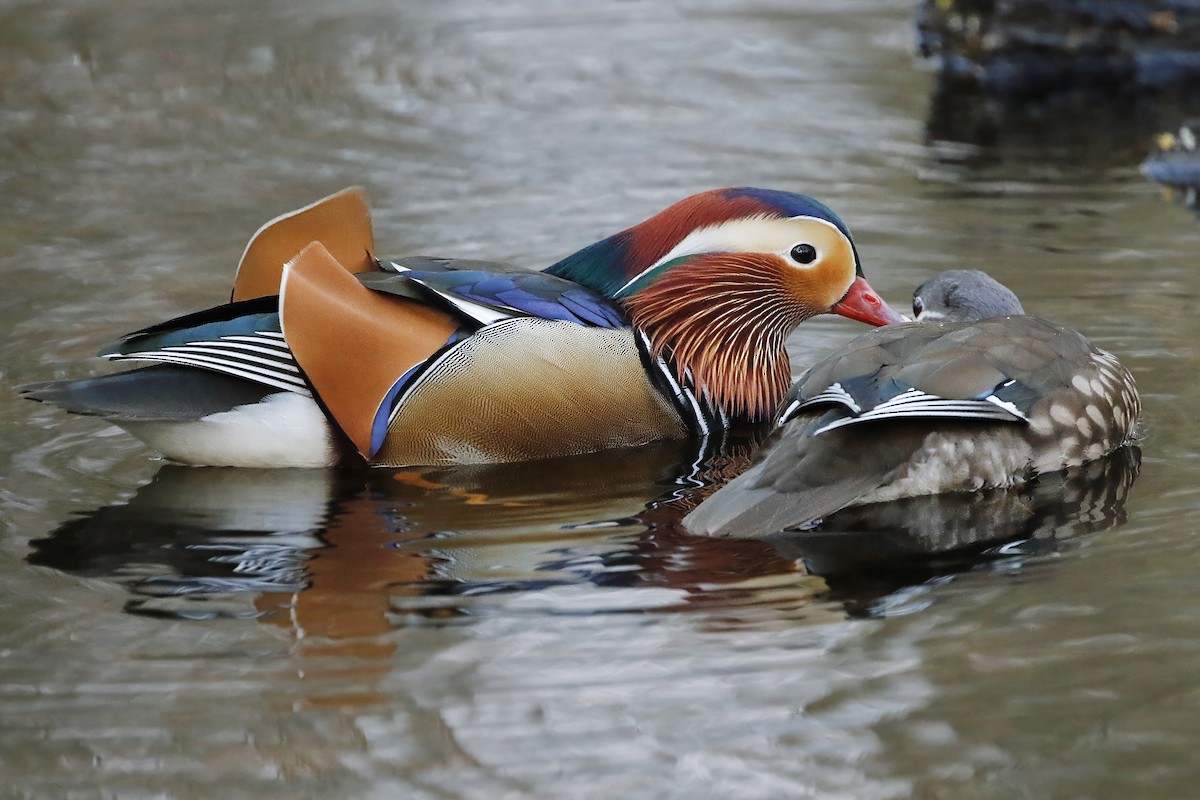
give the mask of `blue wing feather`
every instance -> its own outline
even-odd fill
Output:
[[[452,260],[423,258],[395,261],[395,271],[361,274],[358,279],[371,289],[408,295],[415,286],[425,289],[427,299],[441,301],[457,313],[469,316],[471,311],[462,307],[462,302],[471,303],[510,316],[528,316],[569,322],[587,327],[619,328],[629,324],[621,308],[610,300],[572,281],[542,272],[533,272],[501,264],[473,261],[456,262]],[[434,269],[412,269],[417,265]]]
[[[578,317],[585,320],[598,327],[624,327],[629,324],[622,311],[612,303],[583,288],[575,288],[563,293],[559,298],[559,302]]]
[[[264,331],[281,332],[278,311],[278,297],[273,296],[221,305],[179,317],[132,332],[100,351],[101,356],[123,355],[206,339],[215,339],[230,335],[248,335]]]

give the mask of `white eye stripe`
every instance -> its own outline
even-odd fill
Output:
[[[790,256],[791,249],[798,244],[814,244],[814,239],[820,239],[822,234],[844,239],[844,235],[834,224],[814,217],[800,216],[784,218],[764,215],[737,219],[693,230],[668,252],[617,290],[618,295],[645,275],[666,263],[686,256],[712,252],[748,252],[775,253],[795,267],[810,266],[797,264]],[[798,226],[817,225],[820,232],[809,236]]]

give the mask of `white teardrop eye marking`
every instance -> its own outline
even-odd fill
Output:
[[[808,265],[815,261],[818,257],[817,249],[811,244],[807,243],[799,243],[792,247],[789,253],[790,257],[796,262],[803,265]]]

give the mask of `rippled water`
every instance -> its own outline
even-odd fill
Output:
[[[914,60],[909,2],[567,3],[203,2],[19,0],[0,5],[0,368],[4,385],[100,370],[91,353],[122,332],[222,300],[245,239],[267,218],[353,183],[369,187],[383,253],[433,252],[543,266],[700,188],[747,183],[810,192],[834,206],[854,230],[872,283],[898,304],[930,272],[951,266],[986,268],[1013,286],[1030,310],[1077,326],[1123,358],[1143,387],[1147,432],[1139,454],[1054,486],[1019,509],[939,506],[941,530],[970,530],[986,541],[949,557],[867,534],[848,552],[688,537],[677,526],[683,512],[745,457],[746,441],[701,454],[682,444],[503,468],[345,472],[190,469],[161,464],[120,431],[0,393],[0,797],[634,797],[843,798],[1184,797],[1196,794],[1200,663],[1197,521],[1200,516],[1196,301],[1200,223],[1136,173],[1154,131],[1173,127],[1190,109],[1168,97],[1001,108],[937,94],[933,75]],[[859,331],[832,317],[806,324],[790,347],[797,367]]]

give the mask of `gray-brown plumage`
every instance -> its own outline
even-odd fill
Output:
[[[684,522],[693,533],[760,537],[783,530],[810,527],[825,516],[845,507],[923,495],[1017,485],[1040,473],[1056,471],[1102,457],[1133,440],[1141,406],[1132,376],[1111,354],[1097,348],[1079,333],[1051,321],[1024,315],[1015,295],[980,271],[950,271],[926,282],[913,294],[917,322],[884,327],[856,339],[803,374],[782,403],[773,436],[756,465],[700,505]]]

